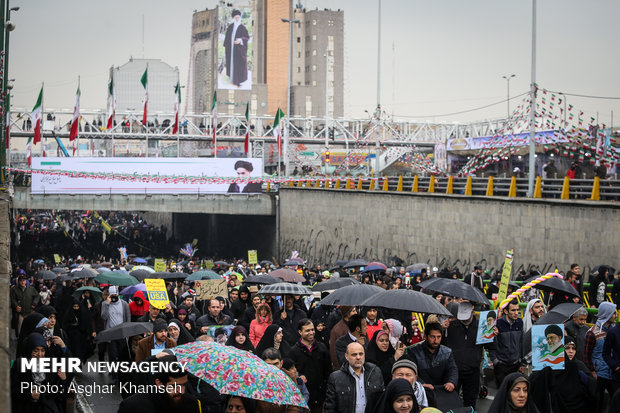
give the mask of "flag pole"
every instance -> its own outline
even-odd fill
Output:
[[[276,136],[276,147],[278,154],[278,163],[277,167],[278,177],[279,179],[281,176],[281,147],[279,143],[278,144],[278,139]],[[278,100],[278,106],[277,115],[279,114],[280,110],[280,100]],[[279,119],[278,127],[280,127],[280,124],[283,120]],[[282,138],[280,136],[280,143]]]
[[[44,105],[44,82],[42,82],[41,93],[41,118],[40,122],[41,126],[41,134],[43,131],[43,123],[44,109],[43,111]],[[41,140],[42,145],[41,148],[41,153],[42,157],[44,156],[45,152],[45,146],[47,137],[45,137],[45,138]]]

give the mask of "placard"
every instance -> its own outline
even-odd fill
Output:
[[[166,263],[164,259],[155,259],[154,264],[154,268],[155,272],[165,272],[166,270]]]
[[[194,288],[196,292],[196,300],[208,300],[220,296],[228,299],[228,293],[226,281],[227,280],[221,279],[217,280],[205,280],[195,281]]]
[[[534,371],[541,370],[546,367],[550,367],[554,370],[563,370],[565,361],[564,344],[564,324],[551,324],[547,325],[532,325],[532,368]]]
[[[493,342],[495,336],[494,333],[494,329],[496,322],[497,316],[496,311],[490,310],[492,311],[481,311],[478,326],[476,344],[483,344]]]
[[[501,280],[499,287],[498,298],[498,302],[500,303],[506,299],[507,295],[508,287],[511,276],[512,264],[514,254],[514,250],[512,249],[507,251],[503,268]]]
[[[167,304],[169,304],[169,300],[165,283],[163,279],[145,279],[144,282],[146,286],[147,294],[149,302],[156,308],[161,309],[165,309]]]
[[[257,254],[257,250],[249,250],[248,253],[248,264],[250,265],[254,265],[258,264]]]
[[[57,264],[61,263],[61,259],[59,255],[60,254],[53,254],[54,260],[55,263]]]

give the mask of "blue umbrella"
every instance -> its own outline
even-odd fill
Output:
[[[120,294],[125,297],[131,297],[138,291],[146,292],[146,285],[143,283],[139,283],[141,284],[138,284],[127,287],[120,291]]]
[[[145,264],[148,262],[143,258],[141,258],[137,257],[139,258],[134,258],[133,262],[139,264]]]
[[[385,272],[386,270],[385,266],[377,265],[378,264],[374,264],[372,265],[368,265],[368,266],[364,268],[363,273],[369,272],[376,273],[381,272]]]

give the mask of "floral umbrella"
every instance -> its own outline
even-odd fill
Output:
[[[277,368],[266,363],[262,360],[249,352],[213,342],[195,341],[173,348],[180,363],[187,363],[186,369],[191,373],[204,380],[221,393],[239,396],[268,402],[279,405],[292,405],[306,408],[308,407],[297,386],[285,373]]]

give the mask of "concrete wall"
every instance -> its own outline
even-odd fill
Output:
[[[515,248],[513,271],[535,265],[544,273],[558,269],[566,272],[572,262],[580,263],[583,273],[588,274],[588,269],[601,264],[608,264],[620,269],[620,205],[601,202],[537,200],[475,197],[466,197],[455,195],[365,192],[340,190],[288,189],[280,190],[281,256],[287,258],[294,249],[312,263],[329,264],[338,259],[364,258],[368,260],[377,259],[391,264],[391,257],[398,256],[408,264],[427,262],[433,266],[455,266],[464,271],[471,271],[474,265],[480,264],[489,269],[497,268],[503,263],[506,249]]]
[[[6,192],[2,191],[0,194],[0,347],[4,351],[0,351],[0,365],[4,366],[0,371],[0,406],[3,406],[2,411],[11,411],[9,386],[10,382],[9,377],[10,354],[8,352],[10,345],[10,325],[11,311],[9,298],[11,265],[10,260],[10,229],[9,198]]]

